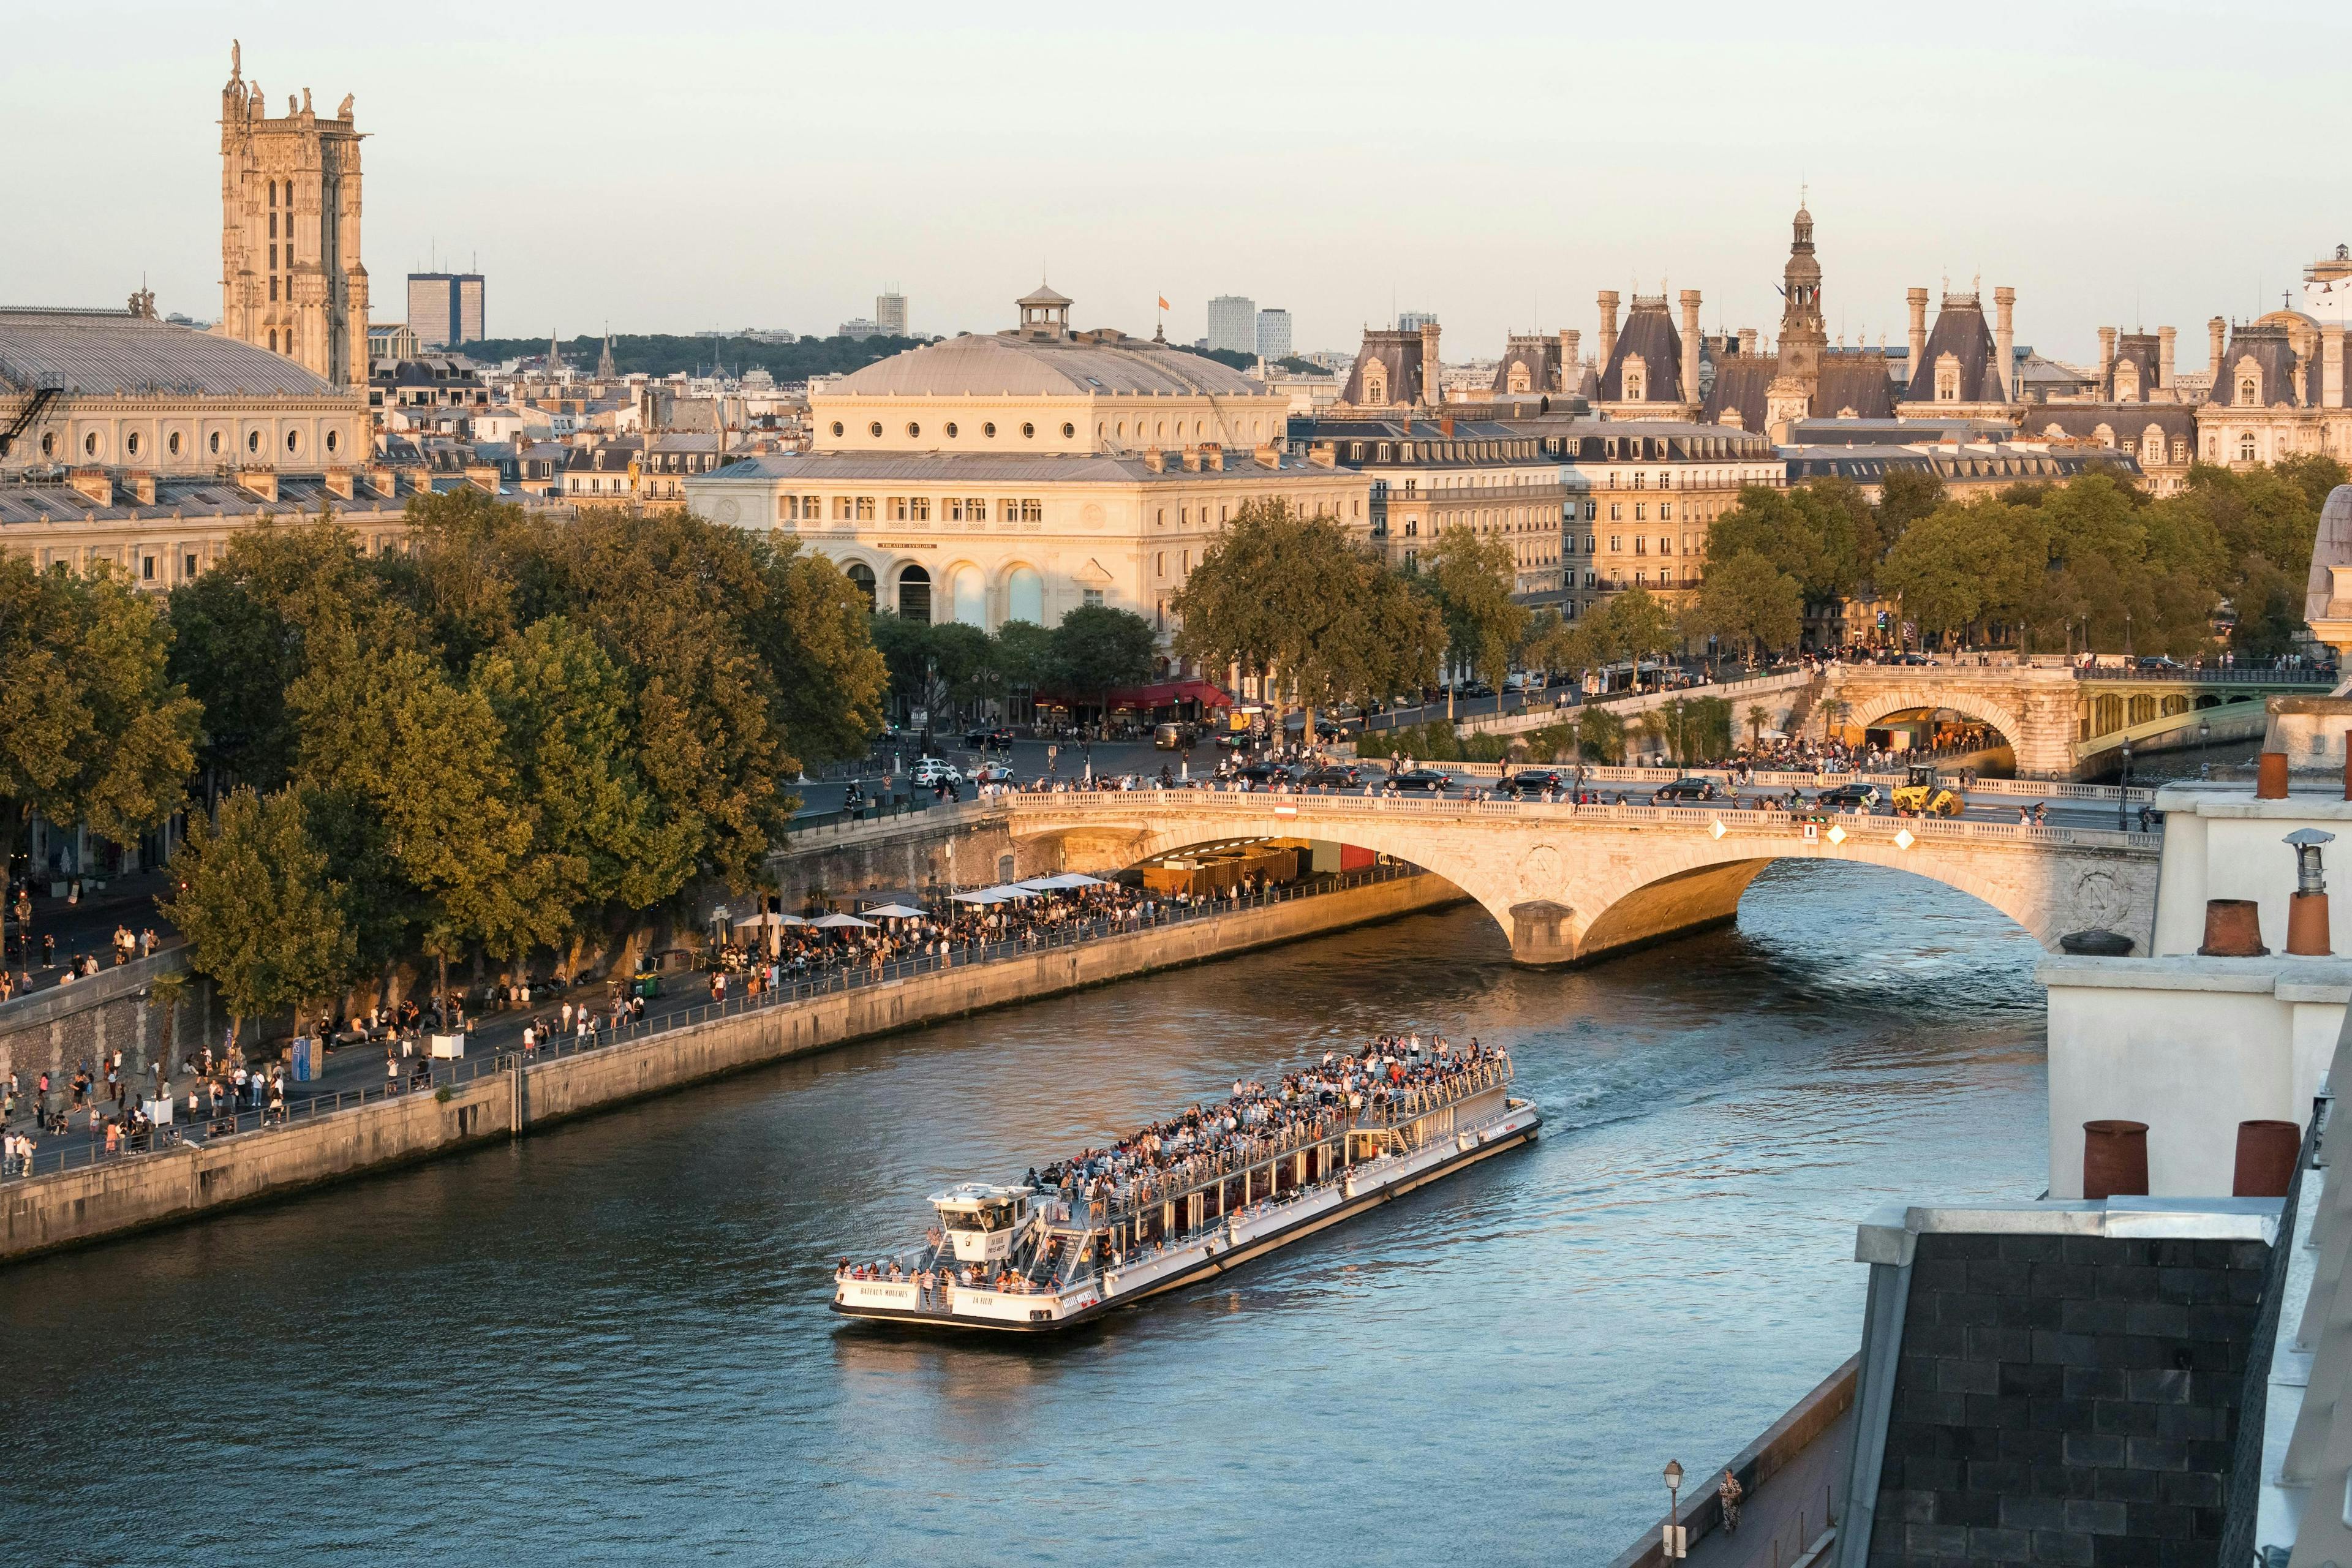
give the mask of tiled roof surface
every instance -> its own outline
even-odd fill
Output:
[[[822,395],[908,395],[964,396],[1141,394],[1265,397],[1267,389],[1215,360],[1139,340],[1119,344],[1023,338],[992,334],[953,338],[901,353],[858,370],[822,390]]]
[[[89,396],[163,393],[219,396],[288,395],[318,398],[351,396],[288,358],[231,338],[126,313],[0,308],[0,391],[31,390],[54,375],[68,395]]]

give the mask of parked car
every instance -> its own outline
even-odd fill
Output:
[[[1444,793],[1453,787],[1454,782],[1450,775],[1434,769],[1418,767],[1400,772],[1391,776],[1389,782],[1401,791],[1414,791],[1427,793]]]
[[[917,763],[912,774],[912,783],[919,787],[931,787],[942,783],[960,784],[964,783],[964,776],[960,770],[943,759],[927,756]]]
[[[1528,768],[1520,770],[1499,780],[1497,785],[1498,791],[1516,796],[1542,793],[1545,789],[1563,794],[1574,788],[1573,771],[1555,768]]]
[[[1261,761],[1239,769],[1239,775],[1249,782],[1255,787],[1265,787],[1276,783],[1290,783],[1294,781],[1294,770],[1287,764]]]
[[[1817,805],[1844,808],[1874,806],[1881,797],[1881,793],[1875,785],[1860,782],[1851,782],[1822,789],[1816,798]]]
[[[1671,781],[1661,786],[1653,795],[1653,805],[1671,805],[1680,802],[1711,800],[1718,794],[1717,784],[1710,779],[1688,775]]]
[[[1298,783],[1307,787],[1325,789],[1360,789],[1363,783],[1363,772],[1354,765],[1331,764],[1312,769],[1300,775]]]

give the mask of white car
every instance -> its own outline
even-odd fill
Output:
[[[961,784],[964,782],[963,774],[953,765],[940,758],[924,758],[918,763],[913,772],[912,781],[917,786],[928,787],[945,783]]]

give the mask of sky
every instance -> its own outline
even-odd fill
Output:
[[[2352,238],[2352,162],[2342,155],[2352,4],[2046,0],[2035,5],[1546,5],[1183,7],[661,5],[212,5],[85,0],[72,6],[14,6],[0,55],[1,304],[118,305],[145,277],[165,311],[218,315],[218,105],[233,37],[274,106],[308,86],[321,113],[352,92],[365,142],[363,247],[379,321],[403,312],[406,271],[479,266],[493,335],[773,328],[828,333],[896,284],[920,333],[1001,330],[1041,273],[1075,300],[1074,323],[1150,333],[1164,294],[1171,337],[1199,337],[1209,297],[1231,291],[1291,310],[1298,349],[1348,349],[1398,310],[1435,310],[1447,360],[1493,357],[1508,331],[1596,330],[1595,291],[1702,290],[1705,326],[1778,328],[1777,283],[1801,186],[1815,217],[1832,339],[1903,342],[1906,287],[2016,287],[2019,340],[2065,359],[2093,359],[2100,324],[2179,327],[2182,368],[2202,363],[2207,318],[2275,309],[2307,261]]]

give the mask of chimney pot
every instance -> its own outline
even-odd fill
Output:
[[[2264,957],[2270,952],[2261,940],[2259,903],[2252,900],[2211,899],[2207,900],[2204,942],[2197,951],[2200,956]]]
[[[2239,1122],[2237,1137],[2231,1196],[2238,1197],[2284,1197],[2292,1182],[2300,1151],[2302,1130],[2294,1121],[2249,1120]]]
[[[2147,1123],[2124,1120],[2101,1120],[2084,1122],[2084,1142],[2083,1183],[2084,1199],[2100,1200],[2120,1195],[2147,1195],[2148,1192]]]
[[[2259,754],[2256,797],[2260,799],[2285,799],[2288,794],[2289,760],[2285,752],[2266,751]]]

